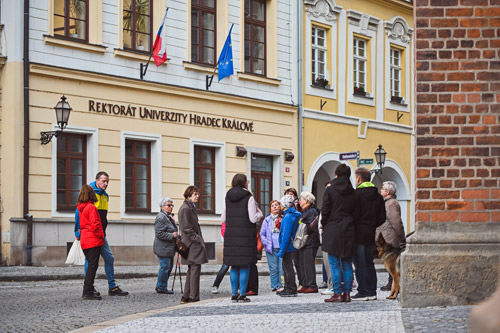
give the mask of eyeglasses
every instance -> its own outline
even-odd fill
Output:
[[[167,204],[164,206],[169,207],[174,207],[174,204]]]

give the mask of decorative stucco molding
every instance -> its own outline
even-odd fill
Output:
[[[399,39],[402,42],[406,44],[410,43],[413,33],[413,29],[410,28],[405,19],[399,16],[396,16],[385,22],[384,24],[388,38],[395,40]]]
[[[322,17],[327,21],[331,22],[335,22],[337,20],[337,16],[343,8],[337,5],[333,0],[305,0],[304,2],[306,6],[306,14],[315,18]]]

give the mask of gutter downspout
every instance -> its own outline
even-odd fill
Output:
[[[298,147],[299,151],[298,155],[299,173],[299,193],[301,193],[303,186],[303,104],[303,95],[302,97],[303,89],[303,74],[302,70],[303,66],[302,64],[303,58],[302,54],[303,52],[303,38],[302,34],[303,30],[303,11],[302,0],[297,0],[298,6],[297,10],[298,12],[298,132],[299,138]]]
[[[29,213],[29,138],[30,134],[29,129],[30,122],[29,111],[29,0],[24,0],[24,25],[23,52],[24,98],[24,165],[23,169],[24,173],[23,186],[23,213],[24,217],[27,221],[27,260],[26,265],[31,266],[32,264],[32,232],[33,230],[32,217]]]

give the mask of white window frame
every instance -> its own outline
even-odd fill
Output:
[[[405,83],[406,87],[405,91],[400,91],[401,96],[406,100],[400,104],[398,103],[391,102],[391,60],[389,55],[385,59],[385,108],[387,109],[405,112],[410,112],[410,102],[413,83],[410,77],[410,73],[412,72],[413,63],[411,55],[410,48],[412,41],[412,37],[413,29],[410,28],[405,19],[399,16],[395,16],[384,23],[385,29],[385,53],[390,55],[391,49],[394,48],[399,49],[401,57],[400,56],[401,65],[405,64],[405,69],[404,78],[401,74],[400,81]],[[403,31],[395,31],[394,26],[398,21],[403,27]]]
[[[86,177],[86,184],[93,182],[98,171],[98,129],[96,128],[79,126],[72,126],[68,125],[64,130],[64,133],[82,134],[87,136]],[[57,137],[54,137],[52,141],[52,217],[74,217],[75,212],[61,212],[57,210]],[[52,124],[52,132],[60,129],[57,124]]]
[[[150,181],[151,187],[151,200],[150,204],[151,208],[151,213],[157,213],[161,210],[158,204],[161,199],[162,193],[162,139],[161,135],[145,133],[122,131],[121,134],[121,143],[120,147],[121,163],[120,167],[121,172],[120,208],[121,218],[128,219],[136,219],[140,218],[145,219],[152,219],[155,217],[149,214],[130,212],[126,212],[125,193],[126,169],[126,140],[129,139],[131,140],[146,141],[151,143],[151,177]]]
[[[190,184],[194,184],[194,147],[197,146],[211,147],[215,148],[215,214],[217,215],[222,213],[223,204],[226,192],[226,142],[204,140],[200,139],[190,139]],[[212,214],[200,214],[206,221],[206,217],[214,216]]]
[[[402,50],[392,47],[390,49],[390,96],[392,99],[392,96],[401,97],[401,75],[402,71],[401,64],[401,58]],[[396,72],[398,78],[396,80]]]
[[[337,48],[338,22],[338,18],[343,8],[337,5],[333,0],[326,0],[328,6],[324,7],[322,1],[316,0],[305,0],[306,7],[305,24],[305,85],[305,94],[337,100],[337,50],[332,49],[331,56],[329,59],[327,51],[327,55],[325,67],[328,68],[330,63],[331,72],[327,74],[325,78],[329,81],[329,88],[320,88],[312,85],[312,26],[326,30],[327,38],[329,34],[331,39],[325,40],[327,48],[329,44],[333,48]]]
[[[368,42],[367,40],[361,38],[355,37],[353,40],[353,63],[354,87],[360,86],[362,80],[363,87],[362,87],[364,91],[367,91],[367,73],[368,63],[366,55],[367,48]],[[364,71],[362,73],[360,70],[360,65],[363,64]],[[363,50],[363,54],[361,54],[360,50]],[[363,48],[360,47],[363,43]]]
[[[318,26],[313,26],[312,29],[313,40],[311,44],[311,52],[315,54],[311,56],[312,63],[311,65],[312,67],[311,74],[316,73],[318,79],[325,79],[323,78],[329,79],[327,67],[327,61],[328,63],[327,55],[328,51],[327,44],[327,37],[328,31],[325,29]],[[319,31],[323,32],[323,40],[325,45],[320,45],[316,42],[321,38],[318,33]],[[325,55],[323,56],[324,62],[321,62],[319,55],[321,54]],[[319,74],[321,67],[324,74]]]
[[[347,47],[348,51],[347,86],[347,90],[348,102],[371,106],[375,106],[375,97],[377,93],[376,75],[379,64],[376,51],[378,42],[377,33],[381,20],[375,17],[359,12],[352,10],[347,10],[348,32],[348,43]],[[365,84],[370,86],[370,90],[365,90],[367,94],[365,97],[354,95],[354,69],[353,71],[354,61],[353,46],[355,38],[361,38],[365,40],[367,44],[366,51],[366,59],[369,55],[370,62],[366,62],[367,70],[366,75],[370,74],[371,78],[369,83],[366,79]]]
[[[272,185],[273,189],[272,193],[271,198],[281,198],[284,191],[284,178],[283,174],[284,166],[284,151],[275,149],[262,148],[256,147],[246,147],[247,151],[246,160],[247,179],[251,182],[251,167],[252,155],[254,154],[272,156],[273,158],[273,180]],[[249,184],[249,188],[251,188],[251,184]]]

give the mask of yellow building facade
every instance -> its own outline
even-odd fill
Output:
[[[413,56],[413,7],[410,1],[396,0],[305,0],[303,4],[302,28],[303,32],[302,48],[303,70],[302,100],[303,138],[303,177],[304,189],[312,191],[321,203],[326,182],[333,178],[335,168],[341,163],[347,163],[354,171],[359,165],[374,170],[378,169],[374,154],[380,143],[387,153],[382,171],[374,173],[373,182],[380,190],[383,181],[394,181],[397,186],[397,196],[400,203],[406,232],[415,229],[411,203],[413,195],[413,98],[414,88],[412,72],[414,67]],[[354,186],[354,174],[351,180]]]

